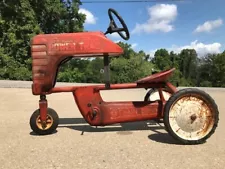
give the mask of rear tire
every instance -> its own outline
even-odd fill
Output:
[[[164,121],[165,127],[169,134],[174,138],[180,142],[184,144],[199,144],[203,143],[214,133],[219,121],[219,113],[218,108],[215,102],[210,95],[203,91],[196,89],[189,88],[180,90],[171,96],[167,102],[164,109]]]

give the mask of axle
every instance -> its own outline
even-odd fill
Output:
[[[47,112],[48,104],[47,102],[46,95],[40,95],[39,105],[40,113],[40,117],[41,123],[43,128],[46,128]]]

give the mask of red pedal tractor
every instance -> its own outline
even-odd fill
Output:
[[[121,47],[107,38],[105,34],[117,32],[125,40],[129,40],[129,32],[127,27],[120,15],[113,9],[108,10],[110,21],[108,29],[105,33],[100,32],[86,32],[38,35],[33,38],[31,43],[32,63],[32,74],[33,78],[32,91],[33,95],[40,95],[39,108],[32,115],[30,119],[30,125],[32,130],[39,135],[44,135],[53,133],[57,128],[59,119],[57,113],[52,109],[48,107],[46,96],[50,94],[61,92],[72,92],[76,103],[82,115],[86,122],[93,126],[103,126],[118,123],[141,121],[149,120],[162,119],[169,134],[184,144],[195,144],[202,143],[213,134],[218,124],[219,114],[217,106],[213,99],[206,93],[198,89],[191,88],[179,90],[168,81],[174,70],[174,68],[160,72],[138,80],[132,83],[118,84],[111,84],[109,73],[109,57],[118,56],[124,52]],[[55,87],[58,70],[61,65],[73,57],[104,57],[104,62],[105,84],[84,86]],[[156,89],[159,96],[157,100],[153,100],[118,102],[107,102],[102,99],[99,91],[103,90],[134,89],[143,88],[147,89],[152,88]],[[113,13],[122,24],[122,28],[118,28],[113,18]],[[171,94],[165,100],[164,93]],[[121,32],[125,31],[125,35]]]

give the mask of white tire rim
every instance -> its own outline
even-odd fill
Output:
[[[193,96],[187,97],[187,96],[180,99],[174,103],[171,107],[169,114],[169,123],[173,132],[181,138],[187,140],[197,140],[201,139],[207,135],[212,129],[215,121],[212,110],[211,109],[203,100]]]

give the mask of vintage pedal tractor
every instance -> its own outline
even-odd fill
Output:
[[[48,107],[47,95],[60,92],[71,92],[73,95],[80,112],[87,123],[93,126],[103,126],[118,123],[141,121],[157,119],[162,119],[168,133],[183,144],[195,144],[202,143],[213,134],[218,124],[219,114],[217,106],[213,99],[205,92],[198,89],[190,88],[179,90],[169,82],[169,78],[175,69],[173,68],[160,72],[138,80],[132,83],[118,84],[111,84],[109,73],[109,57],[117,56],[123,53],[123,49],[105,36],[109,33],[118,33],[123,39],[128,40],[130,36],[128,29],[123,19],[115,10],[110,8],[108,11],[110,22],[108,29],[105,33],[99,31],[93,32],[62,33],[60,34],[42,34],[34,36],[31,42],[32,64],[32,77],[33,75],[32,91],[33,95],[40,95],[39,107],[32,115],[30,119],[30,125],[32,130],[39,135],[52,134],[57,128],[59,119],[57,113],[52,109]],[[61,65],[71,59],[78,57],[104,57],[104,62],[105,84],[101,85],[55,87],[58,70]],[[157,92],[158,98],[154,100],[146,98],[141,101],[113,102],[107,102],[102,99],[99,91],[104,90],[136,89],[141,88],[149,89],[154,88]],[[117,27],[116,23],[113,18],[113,14],[116,16],[122,25],[122,28]]]

